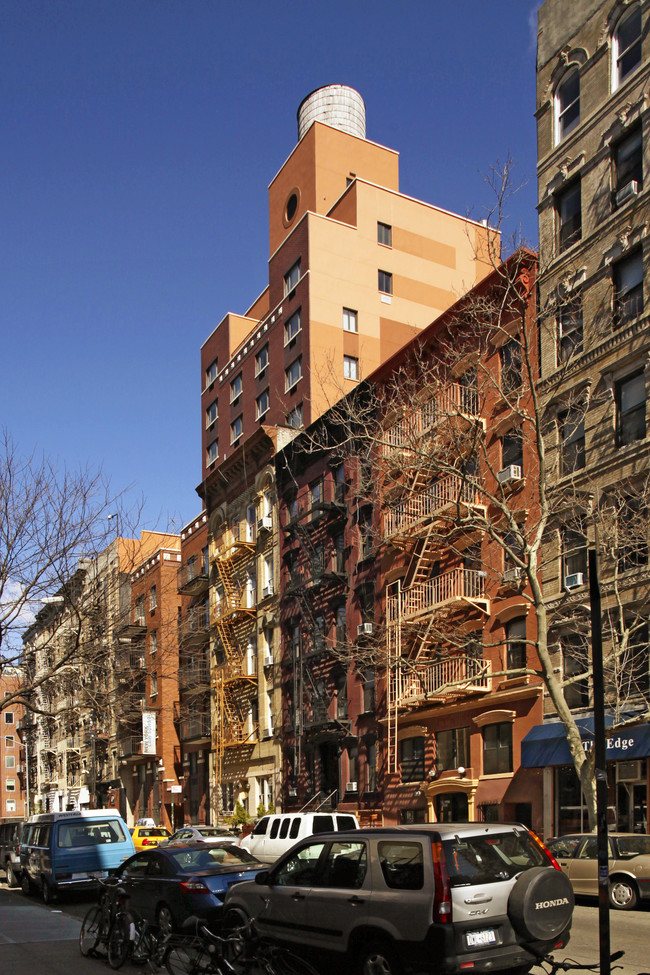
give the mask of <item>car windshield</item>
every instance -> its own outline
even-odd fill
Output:
[[[549,866],[549,862],[542,850],[528,835],[523,833],[508,832],[501,834],[487,834],[476,837],[456,837],[443,841],[446,863],[452,887],[494,883],[512,878],[523,870],[538,866]]]
[[[233,845],[225,845],[199,849],[187,848],[170,855],[180,873],[190,873],[218,868],[242,869],[244,867],[257,862],[248,852]]]
[[[616,837],[615,840],[619,857],[624,858],[628,858],[640,855],[650,855],[650,835],[632,835]]]

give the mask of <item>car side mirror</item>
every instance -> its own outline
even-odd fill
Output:
[[[262,885],[269,885],[270,872],[267,870],[263,870],[255,876],[255,883]]]

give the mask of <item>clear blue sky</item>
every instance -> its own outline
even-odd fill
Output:
[[[483,179],[490,166],[510,153],[518,164],[518,178],[529,181],[510,204],[508,231],[519,227],[530,244],[537,240],[535,202],[535,45],[537,0],[282,0],[2,0],[0,7],[0,133],[0,322],[2,361],[0,417],[25,452],[39,447],[62,463],[102,465],[115,491],[128,487],[146,498],[146,527],[181,526],[201,509],[194,490],[200,478],[201,436],[199,349],[226,311],[243,312],[266,284],[268,251],[267,186],[296,143],[296,112],[302,97],[321,85],[340,82],[356,88],[366,100],[368,138],[399,151],[401,191],[456,212],[482,218],[491,198]]]

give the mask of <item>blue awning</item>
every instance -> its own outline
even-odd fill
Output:
[[[521,767],[531,768],[571,764],[572,762],[565,730],[561,721],[555,721],[536,726],[529,731],[522,741],[521,750]],[[628,760],[650,756],[650,725],[643,724],[606,738],[606,760]],[[594,718],[590,716],[576,720],[585,749],[593,748],[594,734]],[[606,727],[612,726],[613,716],[605,716]]]

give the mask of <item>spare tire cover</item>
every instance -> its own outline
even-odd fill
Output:
[[[526,939],[538,941],[551,940],[561,934],[570,924],[575,903],[573,890],[569,879],[560,871],[551,867],[535,867],[522,873],[518,878],[510,894],[508,904],[508,913],[515,930]]]

